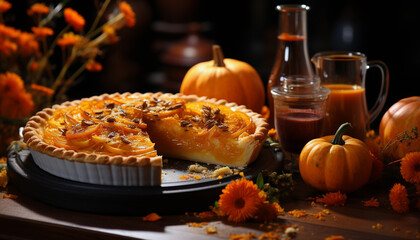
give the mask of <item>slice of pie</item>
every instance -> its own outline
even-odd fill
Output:
[[[233,167],[244,167],[255,160],[266,138],[268,124],[262,116],[234,103],[201,97],[178,94],[148,93],[131,93],[117,94],[106,94],[76,101],[68,102],[45,109],[30,119],[24,130],[24,140],[30,149],[36,164],[48,172],[67,179],[93,183],[117,185],[159,185],[161,181],[162,156]]]

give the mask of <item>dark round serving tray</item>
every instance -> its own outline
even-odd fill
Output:
[[[10,181],[22,193],[45,203],[58,207],[77,211],[116,215],[138,215],[153,212],[161,214],[172,214],[207,210],[217,200],[222,190],[229,182],[240,177],[239,175],[226,176],[221,179],[211,178],[205,178],[198,180],[180,180],[179,175],[188,174],[188,166],[193,163],[176,159],[171,159],[163,164],[162,185],[158,187],[126,187],[101,185],[78,182],[61,178],[48,173],[41,169],[35,164],[29,151],[24,149],[17,153],[11,149],[8,158],[8,173]],[[281,169],[281,153],[275,152],[270,148],[263,147],[255,162],[241,170],[247,179],[255,179],[262,170],[275,171]]]

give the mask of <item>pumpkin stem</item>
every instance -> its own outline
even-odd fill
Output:
[[[342,137],[344,133],[352,128],[351,124],[347,122],[348,123],[343,123],[338,129],[336,132],[334,137],[332,141],[331,140],[331,144],[338,145],[344,145],[345,143]]]
[[[224,58],[222,50],[220,46],[218,45],[213,45],[213,54],[214,66],[217,67],[225,67],[224,60]]]

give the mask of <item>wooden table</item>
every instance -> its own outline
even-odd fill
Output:
[[[317,203],[313,204],[305,198],[318,196],[322,194],[309,187],[297,177],[296,189],[287,202],[280,204],[285,208],[286,212],[295,209],[305,210],[309,216],[298,218],[285,214],[269,224],[263,224],[251,221],[243,224],[232,224],[222,217],[202,218],[196,216],[192,213],[176,215],[163,215],[161,220],[154,222],[142,222],[142,216],[113,216],[71,211],[47,205],[22,194],[9,183],[8,192],[18,195],[17,199],[0,198],[0,239],[149,239],[229,239],[230,234],[243,234],[254,233],[256,239],[264,233],[286,226],[293,225],[299,229],[294,239],[322,239],[334,235],[339,235],[347,239],[365,239],[369,240],[378,239],[420,239],[420,214],[418,209],[413,208],[409,214],[398,214],[391,209],[387,197],[387,190],[382,188],[383,183],[368,186],[348,196],[345,206],[329,207]],[[364,207],[362,201],[371,197],[377,197],[382,205],[377,208]],[[324,220],[320,220],[311,215],[326,209],[329,211]],[[204,222],[208,224],[201,227],[192,227],[187,224],[191,222]],[[205,232],[208,227],[215,228],[217,232],[212,234]],[[172,204],[176,207],[176,203],[167,203]]]

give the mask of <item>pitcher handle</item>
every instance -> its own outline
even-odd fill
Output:
[[[384,106],[388,94],[389,88],[389,73],[387,65],[383,62],[379,60],[374,60],[372,61],[368,61],[367,66],[368,64],[368,69],[374,67],[378,68],[381,72],[382,76],[381,86],[377,100],[369,111],[370,114],[369,117],[370,124],[371,123],[377,118]]]

